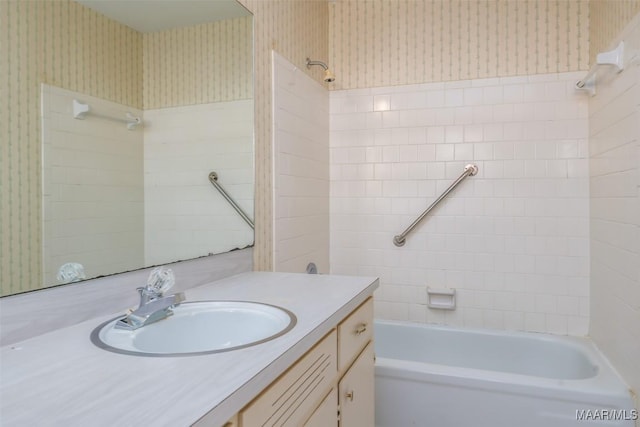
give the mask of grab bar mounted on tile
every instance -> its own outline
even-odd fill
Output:
[[[396,246],[400,247],[404,245],[408,234],[415,228],[438,203],[443,199],[461,182],[467,177],[476,175],[478,171],[478,167],[474,164],[469,164],[465,166],[464,171],[436,200],[402,233],[394,237],[393,242]]]
[[[253,222],[242,209],[231,197],[222,187],[217,181],[218,177],[217,173],[213,170],[208,177],[211,183],[221,194],[237,212],[248,225],[254,230],[254,224]]]

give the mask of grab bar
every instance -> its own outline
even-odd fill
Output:
[[[469,176],[473,176],[477,174],[479,168],[474,164],[469,164],[465,166],[464,171],[436,200],[403,232],[401,234],[394,237],[393,242],[396,246],[400,247],[404,245],[406,240],[406,236],[418,225],[434,207],[452,191],[459,183]]]
[[[254,230],[254,223],[246,214],[242,209],[228,194],[217,181],[218,177],[217,173],[213,170],[208,177],[210,182],[221,194],[237,212],[248,225]]]

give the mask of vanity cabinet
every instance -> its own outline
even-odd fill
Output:
[[[337,340],[337,333],[334,329],[265,390],[262,394],[241,411],[239,415],[240,426],[244,427],[255,426],[293,426],[301,426],[322,400],[328,390],[334,382],[337,364],[336,344]]]
[[[255,399],[238,413],[238,427],[269,427],[273,426],[296,427],[302,426],[309,427],[372,427],[374,423],[374,377],[373,334],[372,328],[373,316],[373,299],[369,298],[320,341]]]

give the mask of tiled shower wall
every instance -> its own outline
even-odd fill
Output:
[[[275,271],[304,272],[309,262],[314,262],[320,273],[329,273],[329,93],[326,89],[279,54],[273,52],[273,122],[274,138],[273,144],[274,176],[274,243],[273,254]]]
[[[218,175],[218,182],[238,204],[250,218],[254,218],[253,201],[253,127],[254,103],[252,99],[240,100],[179,107],[145,110],[144,149],[145,265],[152,265],[197,257],[244,247],[253,243],[253,231],[208,180],[209,173],[215,171]]]
[[[254,91],[256,103],[255,128],[255,204],[256,226],[255,235],[254,266],[256,270],[271,270],[273,266],[274,225],[273,184],[272,107],[272,50],[277,51],[298,67],[300,71],[314,77],[317,81],[321,81],[323,72],[319,66],[308,70],[305,66],[305,59],[309,57],[324,60],[328,57],[328,28],[329,14],[326,0],[289,1],[285,0],[240,0],[242,4],[254,14]]]
[[[143,233],[144,207],[142,162],[143,158],[143,129],[128,130],[125,123],[98,116],[125,117],[127,111],[141,118],[143,112],[121,104],[43,84],[42,89],[43,174],[44,178],[42,201],[43,211],[43,256],[42,287],[59,283],[56,278],[58,270],[64,263],[75,262],[82,264],[87,278],[135,269],[143,265],[144,237]],[[90,106],[90,111],[84,120],[74,119],[72,105],[74,98]]]
[[[382,286],[376,294],[376,317],[465,326],[499,328],[581,335],[587,332],[589,309],[589,217],[587,97],[572,86],[584,73],[565,73],[339,91],[331,92],[331,273],[380,276]],[[424,210],[458,176],[469,161],[478,164],[479,174],[464,181],[408,238],[405,246],[397,249],[391,241]],[[457,289],[457,309],[451,312],[426,308],[427,287]]]
[[[605,69],[599,72],[596,84],[596,95],[589,101],[589,120],[591,220],[591,307],[590,334],[632,388],[640,391],[640,291],[640,90],[640,68],[631,62],[628,54],[625,70],[618,74]],[[640,15],[638,15],[618,38],[607,49],[616,45],[618,40],[624,40],[626,52],[637,52],[640,47]]]

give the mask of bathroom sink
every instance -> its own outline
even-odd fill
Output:
[[[263,343],[283,335],[296,325],[296,316],[287,310],[276,306],[261,303],[238,301],[201,301],[195,302],[183,303],[173,309],[174,314],[164,319],[132,331],[113,327],[122,316],[99,325],[91,334],[91,339],[94,344],[106,350],[123,354],[158,357],[166,357],[207,354],[235,350]]]

